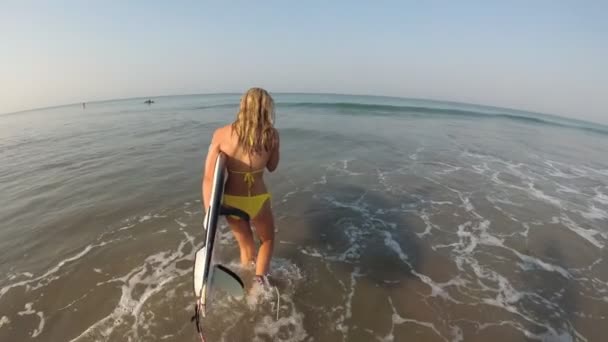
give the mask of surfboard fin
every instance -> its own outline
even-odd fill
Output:
[[[220,289],[224,291],[229,295],[238,299],[245,295],[244,283],[237,274],[232,271],[224,266],[217,264],[214,267],[213,275],[211,281],[211,286],[210,286],[212,290]]]

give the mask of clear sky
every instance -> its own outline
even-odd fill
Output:
[[[326,92],[385,95],[466,102],[523,109],[608,123],[608,1],[253,1],[4,1],[0,2],[0,113],[68,103],[140,96],[226,92],[241,92],[251,86],[262,86],[273,92]]]

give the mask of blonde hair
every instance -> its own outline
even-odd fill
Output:
[[[256,153],[260,153],[263,151],[270,151],[274,146],[276,140],[274,126],[275,117],[274,108],[274,101],[268,92],[261,88],[251,88],[241,98],[239,111],[237,115],[236,120],[232,123],[233,133],[237,135],[239,145],[247,154]]]

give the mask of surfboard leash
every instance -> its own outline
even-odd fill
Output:
[[[277,322],[279,320],[280,306],[280,294],[277,286],[274,286],[275,290],[277,294],[277,309],[276,318]]]
[[[199,301],[197,300],[195,304],[194,310],[195,312],[190,321],[195,323],[198,334],[201,339],[201,342],[205,342],[207,340],[205,340],[201,326],[201,318]]]

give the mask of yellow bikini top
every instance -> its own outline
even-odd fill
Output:
[[[251,189],[253,185],[254,181],[254,177],[253,175],[257,173],[261,173],[265,170],[262,168],[263,169],[248,171],[237,171],[229,170],[227,171],[236,174],[241,174],[244,176],[243,180],[248,186],[248,193],[250,197],[251,195]],[[249,136],[249,141],[250,145],[254,145],[254,140],[252,135]],[[262,137],[262,142],[264,142],[265,138],[266,137]]]

